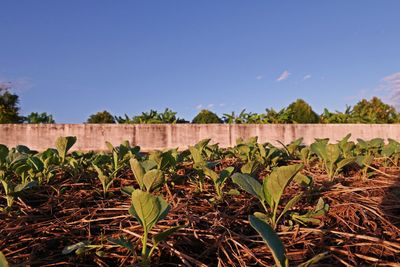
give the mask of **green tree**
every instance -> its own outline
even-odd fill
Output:
[[[20,123],[24,120],[23,119],[19,114],[19,99],[18,95],[10,93],[9,91],[10,87],[9,85],[0,84],[0,123]]]
[[[374,97],[370,100],[363,99],[356,104],[353,108],[351,114],[354,120],[359,123],[393,123],[399,121],[399,115],[394,107],[389,105],[382,102],[382,100],[377,97]]]
[[[218,123],[222,123],[223,121],[214,113],[208,110],[201,110],[192,121],[192,123],[199,124],[203,124]]]
[[[114,117],[107,111],[101,111],[103,112],[98,112],[92,115],[88,118],[87,123],[115,123]]]
[[[297,99],[296,101],[290,104],[286,109],[290,110],[291,115],[291,119],[293,123],[317,123],[319,122],[319,118],[318,114],[314,112],[312,108],[308,103],[301,99]]]
[[[29,116],[24,117],[24,122],[31,124],[50,124],[55,123],[55,120],[54,120],[52,115],[45,112],[41,113],[35,112],[33,112],[28,115]]]

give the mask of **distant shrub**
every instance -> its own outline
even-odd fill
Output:
[[[301,99],[297,99],[296,101],[290,104],[287,108],[290,112],[290,118],[292,123],[318,123],[319,121],[319,115],[313,111],[312,107],[306,102],[305,101]]]
[[[54,120],[52,115],[45,112],[41,113],[33,112],[28,115],[29,116],[24,117],[24,122],[30,124],[50,124],[55,123],[55,120]]]
[[[98,112],[92,115],[88,118],[87,123],[115,123],[114,117],[107,111],[101,111],[103,112]]]
[[[205,124],[218,123],[222,123],[223,121],[214,113],[208,110],[201,110],[192,121],[192,123],[199,124]]]
[[[394,107],[384,103],[378,97],[374,97],[369,101],[365,99],[358,102],[353,108],[351,114],[354,121],[361,123],[394,123],[399,121],[399,115]]]

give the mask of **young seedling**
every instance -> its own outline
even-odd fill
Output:
[[[316,154],[321,161],[329,178],[333,180],[336,175],[346,166],[350,164],[355,162],[355,158],[351,157],[344,158],[340,148],[338,144],[329,144],[324,140],[322,141],[320,140],[313,143],[310,147],[312,152]]]
[[[3,187],[5,194],[4,198],[5,196],[7,203],[7,208],[11,208],[12,205],[17,195],[24,190],[26,190],[33,187],[37,185],[37,181],[32,181],[19,184],[15,184],[10,180],[3,178],[5,177],[0,177],[0,181]]]
[[[135,158],[131,158],[133,159],[130,159],[130,163],[131,169],[139,186],[141,190],[144,190],[148,192],[151,192],[163,186],[165,182],[165,179],[164,174],[161,170],[155,169],[151,169],[145,168],[146,166]]]
[[[304,185],[308,185],[311,183],[311,179],[299,172],[304,166],[300,164],[295,165],[285,166],[275,169],[269,176],[265,177],[262,184],[254,178],[248,174],[236,173],[232,176],[232,181],[245,191],[258,198],[264,209],[269,222],[273,229],[276,229],[278,223],[283,216],[298,203],[302,196],[301,193],[290,199],[286,204],[283,210],[279,214],[278,209],[285,188],[294,180],[298,183]]]
[[[217,194],[218,199],[222,199],[223,195],[223,193],[222,189],[223,189],[228,178],[230,177],[234,170],[234,167],[228,167],[220,172],[219,174],[207,167],[204,167],[203,170],[204,174],[212,179],[213,183],[214,183],[214,187]]]
[[[103,195],[105,199],[109,188],[112,184],[113,182],[113,178],[114,178],[116,174],[115,172],[111,172],[107,174],[98,166],[94,164],[93,165],[93,166],[97,173],[97,176],[101,183],[103,188]]]
[[[143,228],[144,233],[141,240],[142,242],[142,250],[141,254],[142,258],[142,266],[149,266],[151,256],[154,250],[156,249],[160,242],[164,241],[167,237],[173,234],[173,233],[181,228],[181,226],[173,227],[156,235],[153,236],[152,241],[153,245],[151,249],[148,249],[148,235],[151,230],[158,222],[166,217],[170,209],[170,207],[166,201],[160,196],[155,196],[150,193],[138,189],[133,191],[131,198],[132,198],[132,204],[129,210],[129,212],[139,223]]]

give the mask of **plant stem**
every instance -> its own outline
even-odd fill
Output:
[[[148,235],[147,231],[145,231],[142,239],[142,265],[146,267],[147,265],[148,267],[148,260],[147,247],[147,243]]]

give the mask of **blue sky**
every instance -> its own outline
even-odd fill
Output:
[[[245,108],[253,112],[261,112],[270,107],[280,109],[298,98],[306,99],[318,113],[325,107],[341,110],[363,98],[377,95],[396,105],[396,93],[400,93],[400,1],[394,0],[277,1],[255,0],[250,1],[218,0],[186,1],[182,0],[156,1],[47,0],[33,1],[0,0],[0,82],[12,82],[21,100],[22,113],[46,111],[53,114],[57,122],[78,123],[85,121],[89,115],[105,109],[116,115],[134,115],[151,109],[164,110],[167,106],[189,120],[202,108],[209,108],[219,114]]]

